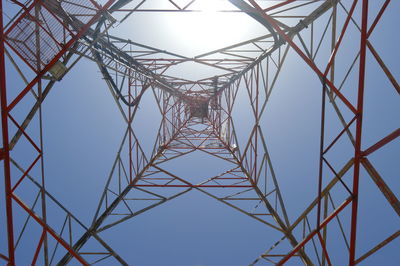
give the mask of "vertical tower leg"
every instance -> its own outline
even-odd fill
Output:
[[[7,95],[6,90],[5,56],[4,41],[3,21],[2,1],[0,1],[0,45],[0,91],[2,131],[2,135],[3,147],[1,151],[1,159],[3,159],[4,165],[4,177],[5,191],[6,217],[7,223],[8,245],[8,265],[15,265],[14,252],[14,242],[13,221],[13,217],[11,191],[10,157],[9,147],[8,124]]]
[[[363,102],[364,94],[365,72],[366,53],[367,31],[368,2],[369,0],[363,0],[362,5],[362,21],[361,30],[360,53],[360,58],[359,75],[357,103],[356,124],[355,149],[354,162],[353,190],[352,212],[351,219],[351,225],[349,259],[349,265],[355,265],[356,239],[358,204],[359,178],[360,174],[360,168],[362,157],[361,143],[362,131]]]

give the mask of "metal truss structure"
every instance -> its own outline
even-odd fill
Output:
[[[200,12],[196,5],[203,0],[182,1],[118,0],[11,0],[11,5],[19,10],[6,26],[1,24],[0,58],[2,138],[1,158],[4,170],[5,216],[0,219],[7,237],[2,239],[0,260],[8,265],[45,264],[65,265],[71,262],[83,264],[126,265],[136,263],[125,259],[102,236],[103,232],[141,214],[192,191],[198,191],[256,220],[282,236],[275,240],[266,239],[266,245],[272,246],[262,254],[255,254],[251,265],[282,265],[286,263],[313,265],[339,265],[343,258],[350,266],[365,262],[393,243],[400,234],[399,227],[378,242],[368,243],[369,249],[363,253],[357,248],[362,240],[357,225],[364,218],[358,209],[363,203],[359,198],[366,193],[359,186],[368,179],[376,185],[374,189],[385,199],[384,204],[395,215],[381,219],[393,219],[399,226],[400,204],[398,198],[399,188],[388,185],[399,176],[385,176],[370,157],[390,145],[398,149],[400,131],[397,120],[392,130],[374,140],[375,145],[363,145],[364,89],[389,90],[399,97],[398,71],[385,62],[379,39],[380,24],[391,9],[399,9],[399,1],[339,0],[314,1],[308,0],[263,1],[259,0],[228,0],[231,9],[217,11],[239,13],[252,19],[264,27],[266,34],[193,57],[189,57],[150,46],[112,34],[112,29],[127,19],[141,13],[151,16],[161,13]],[[126,129],[91,224],[86,225],[51,194],[51,188],[46,187],[43,155],[42,104],[49,93],[82,58],[96,63],[126,124]],[[316,90],[321,92],[320,128],[319,172],[310,191],[316,197],[295,218],[285,206],[285,192],[279,188],[280,179],[273,167],[264,119],[268,112],[268,104],[279,77],[286,69],[284,64],[289,51],[297,56],[297,63],[304,65],[319,85]],[[201,152],[221,162],[223,172],[195,183],[188,177],[181,177],[163,165],[195,152]],[[161,118],[153,148],[144,147],[136,132],[135,122],[144,94],[152,94]],[[194,81],[174,73],[173,69],[185,64],[200,65],[215,73]],[[238,104],[249,111],[247,135],[240,131],[243,121],[236,119]],[[378,89],[367,76],[375,73],[383,77]],[[398,169],[398,158],[387,156],[385,160]],[[390,50],[389,54],[399,57],[399,52]],[[382,225],[372,229],[378,231]]]

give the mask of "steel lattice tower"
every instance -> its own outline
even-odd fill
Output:
[[[65,265],[71,262],[83,264],[126,265],[136,262],[125,259],[101,234],[155,208],[193,191],[206,195],[264,225],[266,229],[281,236],[277,239],[265,239],[265,245],[271,247],[261,254],[255,254],[249,265],[282,265],[286,263],[312,265],[339,265],[343,260],[350,265],[365,263],[392,245],[398,245],[400,208],[398,183],[399,165],[399,113],[389,120],[389,126],[371,141],[365,141],[364,137],[371,128],[363,124],[371,113],[365,98],[366,90],[390,91],[399,105],[399,72],[390,60],[399,61],[399,50],[387,50],[380,36],[388,27],[391,31],[398,26],[399,0],[337,0],[225,0],[230,9],[216,11],[244,15],[265,29],[264,35],[227,45],[219,49],[191,57],[167,51],[156,44],[152,46],[111,34],[112,30],[131,17],[141,14],[152,16],[159,14],[198,13],[197,4],[204,0],[142,0],[13,0],[0,2],[11,10],[2,9],[0,58],[2,127],[3,146],[1,150],[5,198],[1,203],[5,215],[1,216],[2,233],[0,260],[8,265],[38,264],[43,265]],[[46,184],[43,150],[42,104],[56,84],[62,84],[71,69],[79,68],[80,60],[94,61],[126,124],[121,143],[107,179],[101,181],[105,186],[91,223],[87,224],[67,209]],[[319,157],[314,163],[319,169],[309,190],[314,199],[305,206],[298,206],[298,216],[285,206],[285,190],[280,189],[281,178],[274,167],[268,140],[269,129],[265,124],[270,98],[280,76],[291,69],[284,64],[290,52],[308,73],[319,96]],[[197,151],[225,165],[220,172],[197,183],[163,166]],[[380,217],[383,222],[370,230],[378,233],[386,226],[392,233],[366,244],[362,243],[365,232],[357,225],[367,217],[360,209],[370,193],[382,198],[381,208],[388,209],[392,216]],[[145,146],[135,124],[146,94],[154,98],[152,107],[161,117],[152,147]],[[170,71],[188,63],[208,68],[212,74],[195,81]],[[249,111],[246,122],[237,117],[241,107]],[[364,182],[371,182],[375,194],[363,187]],[[240,130],[244,122],[247,127],[245,136]],[[378,168],[374,160],[386,162]],[[384,152],[390,146],[394,154]],[[391,13],[389,23],[384,19]]]

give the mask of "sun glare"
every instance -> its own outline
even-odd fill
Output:
[[[218,49],[241,41],[245,38],[260,36],[254,34],[254,25],[257,29],[257,24],[245,14],[237,12],[231,12],[237,9],[226,0],[197,0],[191,7],[192,12],[176,13],[169,16],[166,20],[166,26],[176,40],[179,40],[180,44],[185,52],[195,55],[199,53],[207,52],[214,49]],[[250,36],[252,34],[255,36]]]

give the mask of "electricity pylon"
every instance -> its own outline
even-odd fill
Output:
[[[108,0],[88,1],[32,0],[27,2],[11,1],[20,11],[4,26],[3,15],[7,10],[2,8],[2,27],[0,51],[2,128],[3,146],[1,150],[4,172],[5,199],[3,203],[6,215],[2,222],[7,234],[0,259],[11,265],[21,265],[27,260],[33,264],[64,265],[74,260],[84,265],[100,263],[129,265],[136,262],[125,260],[100,234],[152,209],[192,191],[198,191],[254,219],[281,235],[280,239],[268,243],[271,247],[262,254],[256,254],[250,265],[261,263],[281,265],[289,261],[301,262],[307,265],[332,265],[345,258],[349,265],[354,265],[370,258],[400,235],[399,228],[361,253],[357,229],[359,221],[365,219],[359,212],[363,190],[359,186],[366,178],[373,181],[384,200],[385,207],[395,214],[384,219],[399,219],[400,204],[391,181],[377,170],[369,156],[391,145],[396,148],[400,130],[397,124],[370,145],[363,145],[365,103],[364,99],[365,89],[376,85],[366,75],[377,75],[385,81],[379,84],[398,96],[400,89],[395,72],[383,58],[398,51],[382,51],[379,47],[382,43],[372,39],[383,30],[380,26],[389,12],[399,8],[399,2],[362,0],[284,1],[226,0],[230,9],[217,11],[232,12],[249,17],[265,28],[265,35],[250,39],[193,57],[188,57],[112,35],[112,29],[136,13],[167,13],[199,12],[195,6],[202,0],[182,1],[166,1],[159,5],[150,1]],[[52,89],[83,58],[95,62],[126,124],[125,131],[91,224],[86,225],[51,194],[51,187],[46,187],[43,154],[42,103]],[[290,50],[309,71],[311,79],[316,79],[321,96],[320,130],[319,171],[315,179],[315,199],[293,220],[285,206],[285,192],[279,188],[279,177],[274,170],[266,136],[268,129],[264,124],[268,103],[279,77],[286,69],[284,64]],[[199,182],[180,176],[163,165],[195,152],[205,154],[220,162],[220,172]],[[144,148],[134,123],[145,94],[153,94],[161,119],[151,152]],[[169,74],[171,69],[188,62],[211,68],[216,74],[196,81]],[[248,135],[239,138],[242,122],[234,117],[240,108],[250,109]],[[395,158],[389,155],[386,159],[394,165]],[[245,97],[239,101],[238,94]]]

